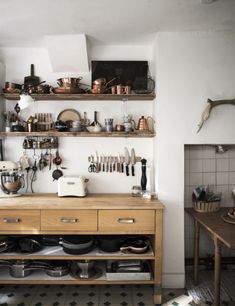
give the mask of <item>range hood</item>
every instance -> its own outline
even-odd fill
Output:
[[[47,47],[52,68],[54,72],[89,72],[88,56],[87,47],[87,40],[85,34],[77,34],[73,35],[49,35],[45,36],[45,42]]]

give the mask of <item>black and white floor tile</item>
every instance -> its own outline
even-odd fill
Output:
[[[149,285],[126,285],[60,285],[0,285],[0,306],[154,306],[153,301],[153,287]],[[201,281],[199,286],[195,287],[193,285],[191,273],[187,274],[187,289],[163,289],[163,301],[162,306],[208,306],[212,305],[212,272],[205,271],[205,273],[200,273],[201,277]],[[223,272],[222,278],[221,299],[221,306],[235,306],[235,270]]]

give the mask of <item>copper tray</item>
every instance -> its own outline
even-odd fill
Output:
[[[78,87],[58,87],[54,88],[54,93],[59,94],[75,94],[84,93],[84,90]]]

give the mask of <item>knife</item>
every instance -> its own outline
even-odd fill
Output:
[[[135,176],[135,171],[134,166],[136,162],[136,160],[135,151],[133,147],[131,150],[131,168],[132,176]]]
[[[126,175],[129,176],[129,170],[130,156],[127,148],[125,146],[125,163]]]

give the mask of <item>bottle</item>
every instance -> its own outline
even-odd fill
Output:
[[[141,185],[142,191],[145,191],[146,189],[147,181],[146,170],[146,166],[147,160],[145,159],[141,159],[141,164],[142,164],[141,168],[142,172],[141,179]]]
[[[94,111],[94,121],[89,125],[92,126],[96,126],[98,124],[97,117],[97,111]]]

